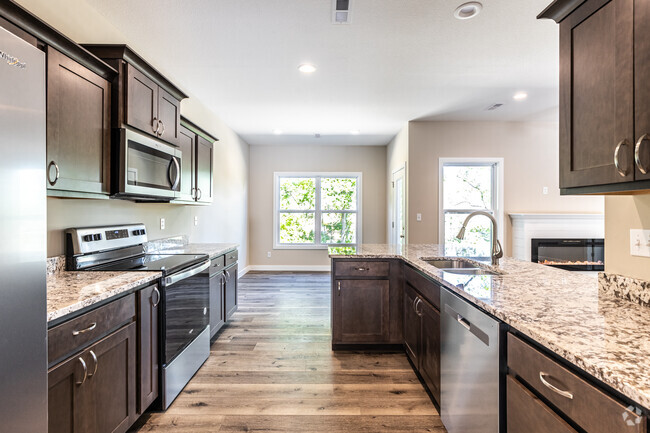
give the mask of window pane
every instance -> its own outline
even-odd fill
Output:
[[[280,213],[280,243],[300,244],[315,243],[315,213]]]
[[[350,244],[356,242],[356,233],[357,229],[356,225],[357,221],[357,214],[331,213],[322,213],[321,234],[321,243],[326,244]]]
[[[357,178],[321,178],[321,210],[356,210],[357,200]]]
[[[483,258],[487,258],[491,257],[491,236],[492,236],[490,220],[486,217],[481,215],[474,217],[467,226],[464,240],[460,240],[455,238],[468,214],[457,214],[445,213],[445,255]]]
[[[314,210],[316,206],[315,201],[315,178],[280,178],[280,209],[285,210]]]
[[[493,166],[443,166],[443,187],[444,209],[492,209],[492,185]]]

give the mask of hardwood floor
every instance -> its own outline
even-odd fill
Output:
[[[257,272],[245,275],[239,282],[239,309],[211,347],[211,356],[173,404],[166,412],[146,415],[133,432],[313,432],[445,432],[438,414],[403,353],[381,354],[354,352],[332,352],[330,343],[330,273],[263,273]]]

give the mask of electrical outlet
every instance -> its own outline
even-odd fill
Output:
[[[544,195],[548,195],[549,189],[548,191],[548,187],[544,186],[543,189],[543,193]]]
[[[267,254],[267,258],[271,258],[272,255],[270,251],[268,251]]]
[[[160,229],[163,230],[165,229],[165,218],[161,218],[160,221]]]
[[[418,221],[422,221],[422,215],[421,213],[417,213],[416,216],[416,220]]]
[[[194,226],[198,226],[198,216],[195,216],[194,219]]]
[[[630,254],[634,256],[646,257],[650,257],[650,230],[634,229],[630,229]]]

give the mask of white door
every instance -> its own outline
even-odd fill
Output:
[[[391,244],[403,245],[406,241],[406,229],[405,206],[406,201],[405,192],[405,167],[403,167],[393,173],[392,182],[392,201],[393,207],[391,229]]]

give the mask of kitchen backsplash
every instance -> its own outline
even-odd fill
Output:
[[[621,298],[629,300],[650,308],[650,281],[641,280],[607,272],[601,272],[598,279],[599,291],[602,293],[609,293]]]

